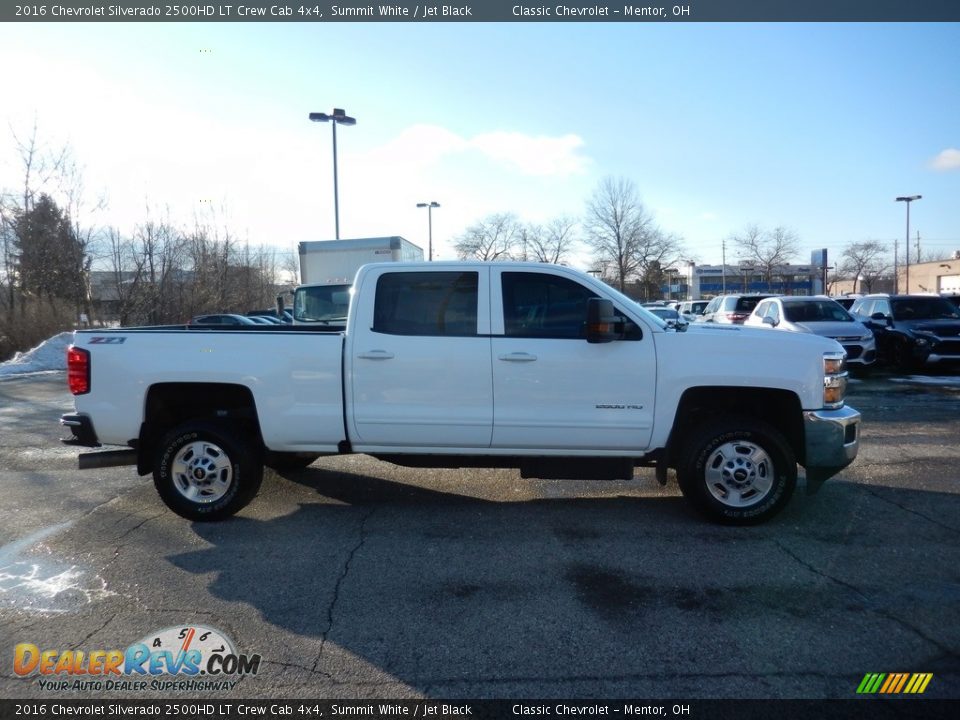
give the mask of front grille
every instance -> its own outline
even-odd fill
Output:
[[[934,345],[934,352],[940,355],[960,356],[960,339],[944,339]]]
[[[858,345],[843,345],[844,348],[847,354],[848,359],[856,359],[860,357],[863,351],[862,346]]]

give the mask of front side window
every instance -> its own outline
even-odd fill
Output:
[[[385,273],[377,280],[373,332],[400,335],[439,336],[465,337],[477,335],[478,272],[405,272]]]
[[[772,302],[766,302],[760,304],[754,313],[757,317],[761,319],[770,314],[771,308],[773,304]]]
[[[924,320],[947,319],[960,319],[960,312],[949,302],[939,297],[912,297],[910,298],[896,299],[892,300],[893,313],[895,318],[899,320],[911,320],[920,319]]]
[[[509,337],[519,337],[581,339],[585,337],[585,324],[588,299],[600,296],[571,279],[546,274],[519,272],[506,272],[501,275],[505,330],[505,335]]]

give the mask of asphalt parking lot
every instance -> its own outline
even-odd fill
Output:
[[[306,470],[282,476],[268,472],[258,498],[236,518],[215,524],[190,523],[174,515],[159,501],[149,478],[138,478],[131,468],[77,471],[75,449],[59,446],[58,415],[72,408],[62,372],[0,381],[0,491],[4,497],[0,547],[0,698],[278,697],[283,698],[853,698],[866,673],[933,673],[924,698],[960,698],[960,377],[944,380],[876,377],[853,383],[848,402],[865,415],[859,460],[811,498],[799,490],[784,513],[759,528],[728,528],[706,524],[690,512],[673,482],[661,490],[650,471],[639,470],[633,482],[528,481],[511,471],[427,471],[397,468],[363,456],[322,459]],[[168,628],[217,628],[240,653],[261,655],[258,673],[238,676],[232,689],[156,692],[122,689],[50,690],[36,673],[21,677],[14,670],[14,645],[87,652],[121,649]]]

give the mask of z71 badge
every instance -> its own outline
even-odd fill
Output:
[[[127,338],[124,336],[95,336],[90,339],[89,344],[123,344]]]

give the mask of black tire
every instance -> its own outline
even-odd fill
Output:
[[[857,364],[855,365],[847,365],[850,377],[860,379],[866,379],[872,375],[874,364],[866,365]]]
[[[192,421],[175,428],[163,438],[158,449],[153,472],[155,486],[161,498],[170,509],[186,519],[198,521],[217,521],[231,516],[247,505],[255,496],[261,484],[263,473],[263,464],[257,453],[248,448],[253,444],[233,426],[203,421]]]
[[[268,452],[265,457],[264,464],[268,467],[278,472],[302,470],[310,465],[320,457],[319,453],[276,452]]]
[[[912,372],[918,369],[921,365],[914,357],[912,351],[912,347],[909,341],[901,338],[896,343],[893,348],[893,363],[898,370],[902,372]]]
[[[713,418],[695,427],[682,448],[677,470],[678,481],[683,495],[699,512],[712,521],[734,525],[748,525],[764,522],[779,513],[788,502],[795,489],[797,476],[797,463],[792,449],[780,433],[766,423],[745,417],[726,415]]]

